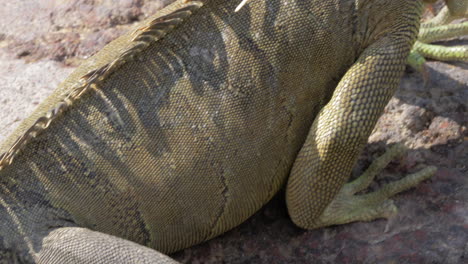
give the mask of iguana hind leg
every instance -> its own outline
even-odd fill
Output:
[[[399,181],[387,185],[377,192],[359,196],[352,195],[367,186],[379,169],[400,152],[398,148],[392,151],[355,182],[345,184],[366,142],[385,106],[398,86],[404,70],[406,60],[417,33],[418,25],[405,23],[408,16],[417,15],[407,10],[420,10],[420,6],[403,6],[397,13],[401,13],[404,18],[399,18],[386,27],[394,30],[383,36],[367,47],[357,60],[346,73],[336,87],[330,100],[315,118],[305,142],[297,156],[290,174],[286,191],[286,200],[289,213],[294,223],[301,227],[309,229],[361,220],[370,220],[381,217],[386,217],[395,212],[395,208],[388,198],[394,194],[415,185],[422,180],[428,178],[434,172],[434,168],[429,168],[418,174],[411,175]],[[417,5],[419,1],[408,1],[406,5]],[[416,22],[419,17],[411,20]]]
[[[121,238],[79,227],[62,227],[51,231],[43,240],[41,250],[37,253],[36,258],[38,263],[66,263],[85,264],[116,263],[120,264],[127,263],[170,264],[174,264],[178,262],[161,253],[149,248]]]

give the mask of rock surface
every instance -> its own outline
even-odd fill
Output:
[[[418,72],[407,72],[397,93],[386,108],[354,173],[355,178],[378,156],[383,153],[388,144],[404,141],[411,148],[408,153],[388,166],[372,185],[370,189],[376,191],[381,185],[400,178],[427,165],[438,166],[436,175],[416,188],[398,195],[394,199],[400,214],[389,220],[379,220],[368,223],[357,223],[308,231],[295,227],[288,217],[283,193],[279,193],[271,202],[242,225],[219,237],[202,244],[174,254],[175,259],[185,263],[467,263],[468,256],[468,63],[455,63],[428,62],[429,79],[426,85]],[[113,39],[127,30],[131,24],[154,12],[170,0],[157,1],[145,0],[26,0],[20,1],[4,0],[0,14],[0,140],[10,133],[22,118],[27,116],[41,100],[83,60],[91,55]]]

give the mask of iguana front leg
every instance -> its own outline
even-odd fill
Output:
[[[286,193],[287,206],[291,218],[298,226],[309,229],[361,220],[369,220],[388,216],[394,213],[395,208],[387,198],[396,193],[415,185],[433,174],[435,168],[430,168],[421,173],[383,188],[383,191],[361,196],[352,195],[357,191],[367,186],[373,176],[365,176],[350,186],[344,185],[352,169],[376,122],[399,83],[409,51],[414,40],[408,32],[417,31],[417,25],[410,25],[399,22],[389,26],[393,30],[369,46],[344,76],[335,90],[332,98],[315,119],[307,138],[295,161],[288,183]]]
[[[425,62],[425,58],[429,58],[437,60],[448,61],[463,61],[468,60],[468,46],[463,45],[448,47],[440,45],[435,45],[430,43],[446,39],[463,36],[468,34],[468,22],[464,22],[456,24],[448,24],[454,20],[468,17],[468,0],[446,0],[446,6],[441,10],[437,16],[421,25],[421,27],[418,38],[408,59],[409,65],[418,70],[421,71]],[[432,0],[428,0],[425,2],[433,2]]]
[[[167,256],[152,249],[127,240],[106,234],[79,227],[62,227],[52,231],[43,239],[43,243],[40,251],[34,255],[36,263],[64,263],[87,264],[112,263],[172,264],[179,263]]]

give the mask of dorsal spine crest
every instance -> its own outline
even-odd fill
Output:
[[[128,48],[117,58],[111,62],[82,76],[78,82],[64,95],[62,100],[57,104],[43,116],[37,119],[32,126],[21,135],[6,152],[0,155],[0,170],[11,164],[20,151],[24,148],[27,143],[49,127],[51,123],[85,94],[91,90],[95,89],[99,89],[101,83],[105,80],[120,67],[127,62],[132,61],[144,50],[157,41],[161,39],[179,25],[195,11],[202,7],[203,3],[200,1],[184,1],[185,5],[169,14],[157,18],[150,22],[145,26],[138,29],[134,32],[135,36],[131,41]]]

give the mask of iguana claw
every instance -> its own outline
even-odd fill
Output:
[[[236,7],[235,12],[238,12],[244,5],[245,7],[245,4],[250,0],[242,0],[242,2]]]

